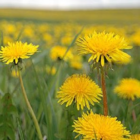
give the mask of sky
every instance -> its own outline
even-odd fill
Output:
[[[140,9],[140,0],[0,0],[0,7],[14,7],[21,8],[19,7],[26,8],[30,8],[47,9],[89,9],[106,8],[128,8],[139,7]]]

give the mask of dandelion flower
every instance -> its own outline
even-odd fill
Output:
[[[140,134],[133,134],[135,135],[131,135],[131,140],[140,140]]]
[[[70,61],[70,66],[75,69],[80,70],[78,69],[82,69],[82,57],[79,55],[74,55],[74,56]]]
[[[119,96],[123,98],[128,99],[134,100],[136,98],[134,97],[140,98],[140,81],[137,80],[132,78],[125,78],[121,80],[119,84],[119,85],[116,86],[114,90],[114,92],[118,94]]]
[[[0,58],[2,58],[2,61],[6,63],[7,64],[14,62],[16,64],[18,63],[20,59],[25,59],[30,57],[28,56],[35,54],[33,53],[37,52],[38,46],[33,46],[35,45],[20,42],[12,43],[9,42],[7,46],[1,48],[0,54]]]
[[[133,44],[134,42],[135,46],[140,46],[140,38],[139,40],[140,34],[140,29],[137,29],[135,32],[130,38]]]
[[[107,33],[103,32],[99,33],[94,32],[93,34],[89,35],[87,35],[83,38],[79,38],[77,42],[78,47],[79,45],[79,50],[81,54],[91,54],[91,56],[88,61],[90,62],[92,59],[94,62],[95,63],[100,63],[103,68],[105,64],[105,63],[109,62],[110,63],[114,62],[119,63],[125,63],[129,62],[131,57],[126,53],[121,50],[126,49],[131,49],[132,47],[127,45],[126,41],[118,35],[114,35],[114,33]]]
[[[73,40],[73,36],[71,34],[69,35],[64,36],[61,40],[61,42],[63,45],[67,45],[71,44],[72,40]]]
[[[88,109],[90,109],[90,107],[89,103],[93,105],[94,105],[95,102],[99,102],[101,96],[102,96],[101,92],[102,94],[101,90],[98,85],[95,84],[88,76],[84,75],[81,75],[75,74],[68,78],[67,78],[63,85],[60,87],[60,91],[58,91],[57,98],[59,98],[59,101],[57,101],[61,104],[66,103],[66,107],[69,106],[74,102],[77,104],[77,109],[79,110],[80,108],[83,109],[85,105]]]
[[[126,128],[122,125],[120,121],[118,121],[116,117],[102,116],[104,115],[95,114],[94,115],[92,111],[91,112],[87,114],[83,113],[82,117],[79,117],[77,121],[76,119],[74,122],[73,128],[74,126],[74,132],[78,133],[77,137],[81,135],[83,139],[84,140],[128,140],[130,139],[126,139],[130,137],[130,132],[126,130]],[[127,138],[124,138],[125,137]]]
[[[65,57],[64,58],[65,52],[66,54],[67,48],[66,47],[56,46],[52,48],[50,52],[50,55],[51,59],[55,61],[61,59],[59,60],[63,59],[63,56],[65,61],[66,60],[70,60],[73,56],[72,52],[71,51],[71,50],[68,51]]]

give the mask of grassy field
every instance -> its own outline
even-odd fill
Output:
[[[138,92],[139,96],[133,101],[129,99],[124,99],[115,94],[114,93],[114,89],[121,79],[126,78],[134,78],[140,82],[140,58],[139,54],[140,50],[140,17],[139,19],[140,9],[119,9],[84,11],[52,11],[20,9],[0,9],[0,46],[7,46],[9,41],[10,42],[20,41],[34,44],[35,45],[39,45],[38,52],[34,54],[31,58],[23,60],[22,69],[22,73],[23,81],[28,98],[37,118],[44,139],[51,140],[74,140],[76,133],[73,132],[73,121],[82,115],[82,113],[89,111],[86,107],[82,110],[77,111],[73,105],[66,107],[66,104],[60,105],[58,102],[57,95],[61,85],[63,84],[66,78],[74,74],[86,74],[101,87],[100,78],[96,68],[93,68],[92,63],[88,63],[88,59],[90,55],[79,55],[77,51],[77,40],[81,35],[82,37],[86,34],[90,34],[95,31],[100,32],[113,32],[118,35],[124,37],[129,45],[133,46],[133,49],[125,51],[127,53],[132,57],[132,61],[127,64],[112,64],[112,67],[107,70],[106,77],[105,76],[108,102],[109,116],[117,118],[126,128],[132,134],[140,134],[140,89]],[[0,61],[0,70],[1,74],[0,81],[0,140],[37,140],[39,139],[31,116],[24,100],[18,77],[18,75],[13,67],[14,63],[7,65]],[[103,114],[103,100],[93,106],[91,104],[89,109],[98,114]],[[75,139],[80,140],[81,136]],[[134,120],[134,114],[136,118]]]
[[[132,23],[133,24],[139,24],[140,22],[139,16],[140,14],[140,9],[111,9],[93,10],[85,11],[87,10],[77,11],[56,11],[52,10],[48,11],[44,10],[38,10],[20,9],[0,9],[0,18],[13,19],[13,18],[16,19],[24,20],[22,19],[29,20],[48,21],[52,22],[71,21],[76,21],[84,23],[97,23],[102,24],[100,23],[107,24],[128,24],[128,25]]]

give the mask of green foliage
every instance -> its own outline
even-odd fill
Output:
[[[14,106],[12,102],[12,98],[10,94],[8,93],[6,93],[2,98],[0,101],[1,105],[0,104],[2,111],[1,109],[0,120],[0,140],[15,140],[15,130],[16,132],[15,122],[13,117],[17,115],[17,110],[15,106]]]

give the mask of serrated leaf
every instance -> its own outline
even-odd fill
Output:
[[[9,116],[6,116],[6,118],[3,118],[3,125],[7,125],[13,128],[14,128],[14,125],[13,118],[10,114]]]
[[[15,134],[13,130],[10,126],[6,125],[2,125],[1,127],[0,125],[0,137],[1,139],[0,140],[3,139],[9,138],[11,140],[15,140]]]
[[[6,93],[3,97],[2,99],[3,109],[2,108],[4,115],[5,113],[10,114],[16,114],[17,113],[17,109],[16,108],[13,104],[12,102],[12,98],[10,94],[8,93]]]
[[[2,97],[1,101],[2,113],[0,116],[0,140],[5,140],[9,139],[11,140],[15,140],[14,123],[13,118],[13,114],[16,114],[17,112],[16,108],[13,104],[12,102],[12,98],[10,94],[8,93],[7,93]]]
[[[17,112],[17,110],[15,106],[11,104],[10,103],[8,107],[7,105],[7,108],[8,114],[16,114]]]
[[[2,102],[5,103],[5,102],[8,103],[12,103],[11,99],[11,95],[8,93],[6,93],[2,98]]]

